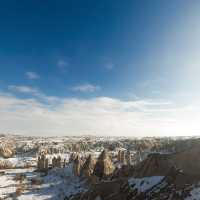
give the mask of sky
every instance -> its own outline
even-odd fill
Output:
[[[200,59],[200,11],[200,0],[176,0],[162,1],[158,0],[150,1],[128,0],[124,1],[114,0],[104,0],[100,1],[82,0],[71,1],[67,0],[47,1],[30,0],[26,1],[9,0],[0,2],[0,133],[20,134],[41,136],[78,135],[127,136],[135,137],[152,136],[187,136],[200,135]]]

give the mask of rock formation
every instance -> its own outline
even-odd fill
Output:
[[[94,171],[94,175],[95,175],[101,179],[101,178],[111,176],[114,170],[114,166],[106,150],[103,150],[103,151],[100,155],[95,165]]]
[[[10,169],[14,167],[13,165],[9,160],[5,159],[3,160],[1,160],[0,163],[0,169]]]
[[[86,177],[89,178],[93,173],[95,165],[95,161],[91,155],[90,154],[83,165],[82,169],[81,170],[81,175]]]
[[[126,159],[126,151],[124,149],[121,153],[121,162],[124,166],[125,165],[127,164]]]
[[[127,165],[131,165],[132,163],[131,158],[131,154],[129,150],[128,150],[126,154],[126,161]]]
[[[119,161],[120,163],[122,159],[121,158],[121,150],[119,150],[117,156],[118,163]]]
[[[38,170],[40,171],[44,171],[46,168],[45,164],[47,164],[45,163],[49,161],[46,161],[46,159],[45,155],[42,155],[38,157],[37,166]]]
[[[97,184],[92,185],[90,189],[86,192],[82,194],[73,200],[127,200],[127,194],[128,194],[126,189],[128,188],[128,182],[125,180],[119,179],[121,180],[119,180],[100,182]]]
[[[49,164],[48,157],[47,159],[46,157],[44,166],[45,170],[48,170]]]
[[[70,154],[69,162],[73,162],[77,157],[77,153],[74,153],[74,152]]]
[[[173,165],[169,162],[168,157],[169,156],[159,154],[155,153],[157,154],[150,154],[145,160],[141,162],[137,165],[136,166],[134,170],[134,176],[139,178],[143,177],[152,176],[163,176],[167,174],[169,170]]]
[[[9,158],[13,156],[14,155],[14,151],[10,148],[6,146],[1,146],[0,149],[0,156],[4,158]]]
[[[80,176],[81,172],[82,162],[78,154],[75,160],[74,159],[73,169],[74,175],[79,176]]]
[[[61,168],[61,157],[59,155],[56,160],[56,167]]]
[[[53,157],[52,162],[52,168],[56,167],[57,161],[56,157]]]
[[[184,151],[172,154],[150,154],[147,158],[137,165],[135,167],[133,171],[133,175],[136,177],[155,176],[163,176],[167,175],[172,167],[176,167],[178,169],[182,170],[184,175],[179,182],[181,183],[179,184],[190,183],[194,183],[200,180],[200,145],[196,144],[197,145],[193,145],[190,149],[184,150]]]

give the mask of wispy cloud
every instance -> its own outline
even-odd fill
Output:
[[[100,86],[87,83],[86,84],[78,85],[72,87],[71,90],[77,92],[94,92],[99,90],[102,88]]]
[[[104,69],[110,70],[114,69],[115,66],[114,63],[113,63],[109,62],[111,63],[106,63],[104,67],[106,68]]]
[[[32,80],[39,79],[40,78],[39,74],[38,74],[35,72],[29,71],[25,73],[25,74],[27,78],[28,79]]]
[[[50,104],[57,103],[60,99],[54,96],[48,96],[41,92],[39,89],[24,85],[11,85],[7,87],[10,92],[17,93],[21,93],[26,94],[30,96],[32,97],[30,98],[37,98],[37,100],[42,100],[42,101],[47,103]],[[7,93],[6,95],[8,95]]]
[[[142,81],[137,84],[137,86],[141,89],[145,89],[156,88],[164,83],[165,79],[164,77],[160,77],[160,78],[145,80]]]
[[[8,87],[9,90],[14,92],[23,93],[35,95],[39,95],[40,94],[39,90],[38,90],[35,88],[33,88],[28,86],[20,85],[22,86],[11,85],[9,86]]]
[[[57,67],[63,72],[65,72],[66,71],[68,66],[69,66],[69,62],[63,59],[59,59],[57,62]]]
[[[125,101],[108,97],[102,97],[86,99],[70,98],[57,98],[57,103],[51,102],[48,105],[37,98],[24,99],[11,95],[0,93],[0,115],[4,117],[0,117],[0,132],[5,132],[37,135],[47,135],[52,136],[60,134],[61,135],[88,134],[121,136],[164,136],[185,135],[198,133],[200,129],[199,123],[200,119],[200,106],[198,105],[186,106],[178,107],[172,103],[165,101],[160,102],[151,100],[145,100]],[[27,88],[25,89],[20,89],[20,91],[33,92]],[[43,94],[46,98],[50,97]]]

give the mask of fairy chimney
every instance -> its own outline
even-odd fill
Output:
[[[38,156],[37,164],[37,168],[39,171],[40,167],[40,156]]]
[[[56,157],[53,157],[52,162],[52,168],[56,167]]]
[[[42,155],[41,158],[41,168],[42,170],[45,169],[45,158],[46,160],[45,155]]]
[[[0,156],[2,156],[4,158],[8,158],[12,157],[14,153],[12,149],[6,146],[2,146],[0,149]]]
[[[59,155],[58,158],[56,160],[56,167],[61,168],[61,157]]]
[[[44,166],[47,171],[48,169],[48,162],[49,164],[48,159],[47,157],[45,160],[45,165]]]
[[[45,169],[45,156],[43,155],[38,157],[37,166],[38,170],[40,170],[40,171]]]
[[[71,153],[69,160],[69,162],[72,162],[76,159],[77,155],[76,153]]]
[[[121,163],[124,165],[126,165],[126,152],[123,150],[121,153]]]
[[[86,177],[89,178],[93,173],[95,165],[95,161],[92,156],[93,155],[89,155],[84,164],[83,165],[81,172],[81,175]]]
[[[78,154],[75,160],[74,159],[73,169],[74,175],[79,176],[80,176],[82,162]]]
[[[127,165],[131,165],[131,154],[129,150],[128,150],[126,154],[126,157]]]
[[[105,150],[103,150],[98,159],[95,165],[94,171],[94,175],[95,175],[101,179],[101,178],[106,177],[112,174],[114,170],[114,166],[109,156],[107,151]]]
[[[63,162],[63,168],[65,168],[66,164],[66,157]]]
[[[76,144],[73,144],[72,149],[72,151],[76,152],[80,152],[80,146],[77,142]]]
[[[121,150],[119,150],[118,153],[117,158],[118,162],[121,162]]]

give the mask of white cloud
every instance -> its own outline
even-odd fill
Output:
[[[34,80],[34,79],[38,79],[41,77],[35,72],[29,71],[24,74],[26,75],[27,79]]]
[[[14,92],[24,93],[29,94],[35,95],[39,95],[41,93],[35,88],[33,88],[28,86],[20,85],[22,86],[11,85],[7,87],[9,88],[8,89]]]
[[[108,63],[106,64],[105,65],[105,69],[110,70],[111,70],[115,67],[114,63]]]
[[[14,85],[10,85],[9,87],[8,85],[8,90],[12,92],[19,93],[23,93],[37,98],[38,99],[42,100],[44,102],[54,104],[52,103],[57,103],[60,99],[54,96],[48,96],[46,95],[36,88],[30,87],[31,86],[20,85],[18,86]],[[3,94],[4,94],[6,93],[0,93],[0,95]],[[9,94],[5,94],[7,95],[5,96],[11,95]]]
[[[171,102],[147,100],[124,101],[117,99],[106,97],[101,97],[88,99],[66,98],[56,98],[56,104],[54,99],[48,102],[48,104],[40,102],[37,98],[25,99],[21,99],[11,95],[0,93],[0,115],[2,116],[0,119],[0,133],[19,133],[29,135],[46,135],[50,136],[65,135],[80,135],[84,134],[120,136],[168,136],[198,134],[200,129],[199,120],[200,122],[200,106],[198,105],[177,107]],[[52,99],[45,95],[42,96]]]
[[[78,85],[71,88],[72,91],[79,92],[94,92],[99,90],[102,88],[100,86],[89,84],[88,83],[86,84]]]
[[[57,65],[59,69],[63,72],[66,72],[67,68],[69,64],[66,60],[61,59],[57,61]]]

